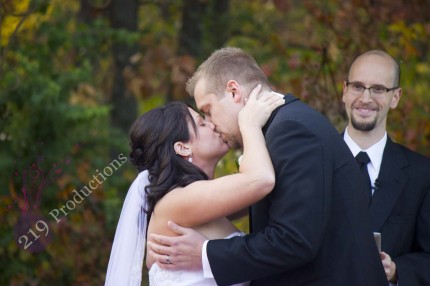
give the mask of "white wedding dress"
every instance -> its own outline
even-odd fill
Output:
[[[202,270],[198,271],[177,271],[167,270],[161,269],[158,265],[154,263],[149,271],[149,285],[152,286],[215,286],[217,285],[214,278],[205,278]],[[245,235],[241,232],[234,232],[224,239],[228,239],[235,236],[240,236]],[[235,286],[245,286],[249,285],[249,282],[244,282],[246,283],[235,284]]]
[[[105,286],[140,286],[142,277],[142,269],[145,253],[145,241],[147,226],[147,215],[144,211],[147,207],[147,203],[145,187],[149,185],[149,172],[146,170],[141,172],[132,184],[127,194],[121,213],[112,247],[110,259],[106,275]],[[215,279],[204,278],[203,271],[169,271],[159,268],[157,264],[153,264],[149,272],[149,281],[150,286],[217,286]],[[240,236],[245,235],[238,231],[229,235],[226,239],[236,236]],[[244,286],[249,285],[249,283],[242,283],[235,286]]]

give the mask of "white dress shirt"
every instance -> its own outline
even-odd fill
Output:
[[[385,132],[384,136],[376,143],[367,149],[363,150],[358,146],[348,133],[348,128],[346,128],[344,134],[344,140],[348,146],[354,156],[354,157],[361,151],[366,152],[370,159],[370,161],[367,166],[369,175],[371,180],[372,188],[372,196],[375,190],[375,181],[378,177],[381,166],[384,148],[385,148],[387,140],[387,133]],[[390,283],[389,282],[389,286],[398,286],[398,284]]]
[[[375,181],[378,177],[381,166],[384,148],[385,148],[387,140],[387,133],[385,132],[384,136],[376,143],[367,149],[363,150],[353,140],[348,133],[348,128],[345,129],[344,136],[344,140],[348,146],[352,153],[354,157],[361,151],[366,152],[370,159],[370,161],[367,166],[368,171],[371,182],[372,190],[372,196],[375,189]]]
[[[209,262],[207,254],[207,244],[209,240],[207,240],[203,243],[202,250],[202,261],[204,277],[207,278],[214,278]]]

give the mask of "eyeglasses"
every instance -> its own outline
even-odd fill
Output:
[[[346,81],[346,85],[348,89],[349,92],[354,95],[362,95],[366,89],[370,91],[369,92],[372,97],[379,98],[384,98],[387,93],[394,90],[398,88],[398,87],[387,88],[387,87],[380,85],[374,85],[369,87],[365,87],[365,86],[359,83]]]

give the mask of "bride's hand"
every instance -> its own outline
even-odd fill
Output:
[[[264,126],[273,111],[278,107],[284,104],[285,100],[278,94],[270,91],[262,91],[258,99],[257,100],[257,96],[261,89],[261,85],[259,84],[252,90],[248,98],[244,107],[239,113],[238,120],[241,127],[252,125],[256,125],[260,128]]]

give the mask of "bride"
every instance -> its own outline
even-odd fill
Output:
[[[239,124],[243,139],[244,148],[239,173],[213,179],[216,164],[225,155],[229,148],[219,133],[214,130],[214,126],[186,104],[178,102],[168,104],[145,113],[133,123],[130,133],[131,147],[130,160],[140,173],[131,186],[126,197],[117,228],[109,262],[105,285],[141,285],[142,267],[145,251],[146,232],[173,236],[177,235],[167,228],[167,221],[172,220],[183,226],[192,227],[210,239],[228,238],[243,234],[225,217],[240,211],[261,199],[271,191],[275,182],[275,173],[265,143],[261,128],[268,119],[272,111],[285,102],[282,98],[267,92],[257,99],[257,95],[260,90],[259,86],[252,91],[246,104],[239,114]],[[215,279],[203,278],[203,271],[170,271],[161,269],[149,255],[145,260],[149,271],[150,286],[161,285],[216,285]],[[171,263],[167,255],[165,263]],[[238,285],[248,285],[246,282]]]

